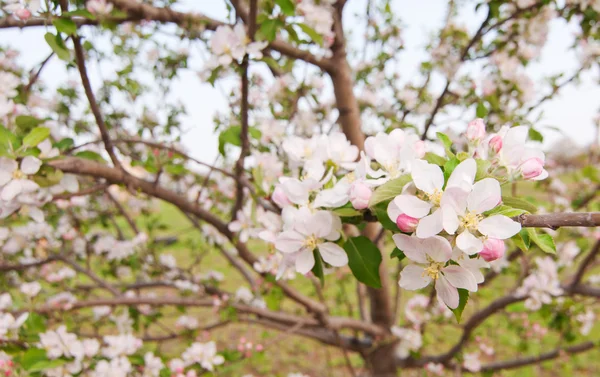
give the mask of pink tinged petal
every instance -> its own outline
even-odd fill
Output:
[[[306,228],[309,232],[309,234],[317,236],[319,238],[323,238],[327,236],[332,232],[333,228],[333,220],[330,212],[326,211],[318,211],[311,216],[305,223]]]
[[[462,215],[465,213],[467,206],[467,200],[469,196],[470,192],[460,188],[456,187],[450,187],[445,190],[443,194],[440,202],[440,206],[450,206],[454,209],[457,214]]]
[[[21,171],[26,174],[29,175],[37,173],[42,164],[42,161],[35,157],[31,156],[27,156],[22,160],[21,165]]]
[[[468,191],[470,191],[474,181],[477,169],[476,163],[474,159],[470,158],[460,163],[453,171],[449,178],[447,183],[446,188],[454,187],[458,187]]]
[[[483,249],[479,254],[486,262],[490,262],[496,260],[500,258],[504,255],[506,247],[504,242],[505,241],[493,238],[488,238],[484,243]]]
[[[494,208],[501,202],[501,190],[499,182],[495,179],[491,178],[486,178],[474,184],[472,191],[468,197],[468,207],[469,211],[479,214]]]
[[[429,285],[432,279],[426,274],[424,272],[424,268],[416,265],[407,265],[401,272],[400,276],[399,285],[401,287],[408,290],[415,290],[423,288]]]
[[[464,251],[466,254],[472,255],[479,252],[483,249],[483,244],[481,240],[470,233],[469,231],[465,230],[456,238],[456,243],[457,247]]]
[[[387,209],[387,213],[391,221],[396,222],[398,217],[402,214],[402,212],[397,205],[396,205],[394,200],[393,200],[389,202]]]
[[[457,214],[453,207],[449,206],[441,206],[443,222],[443,227],[446,232],[450,234],[454,234],[458,228],[460,224],[460,222]]]
[[[501,215],[495,215],[482,220],[479,224],[478,228],[479,232],[486,236],[498,239],[507,239],[513,236],[518,233],[521,229],[521,224],[505,216]]]
[[[242,225],[240,221],[234,221],[228,224],[228,229],[232,232],[237,232],[241,230],[242,229]]]
[[[460,266],[455,265],[451,265],[442,269],[442,272],[448,281],[451,285],[457,288],[466,289],[472,292],[476,292],[478,288],[476,279],[472,273],[468,270]]]
[[[333,266],[338,267],[344,266],[348,264],[348,258],[346,252],[339,245],[330,242],[326,242],[318,246],[319,251],[324,261],[328,263]]]
[[[29,217],[33,219],[35,221],[39,223],[43,222],[45,218],[44,214],[42,210],[36,207],[29,207],[28,212]]]
[[[315,260],[314,258],[313,251],[305,249],[299,253],[296,257],[295,264],[296,270],[298,273],[305,274],[312,270],[315,264]]]
[[[297,232],[295,231],[284,231],[277,236],[275,241],[275,245],[276,249],[283,253],[292,253],[297,251],[301,249],[304,245],[305,237]]]
[[[406,233],[410,233],[414,232],[419,223],[419,219],[411,217],[405,214],[402,214],[397,217],[396,222],[397,227],[403,232]]]
[[[531,179],[535,181],[546,179],[549,175],[549,173],[544,169],[542,169],[542,172],[537,176]]]
[[[433,236],[422,241],[422,247],[427,255],[433,260],[437,262],[443,263],[448,261],[452,254],[452,247],[447,239],[443,237],[439,236]]]
[[[426,161],[420,160],[414,160],[412,168],[412,176],[415,186],[422,191],[430,194],[437,190],[441,190],[444,183],[444,176],[440,167],[434,164],[427,163]]]
[[[422,218],[429,214],[431,208],[431,204],[420,199],[415,196],[409,195],[400,195],[393,199],[395,203],[400,210],[404,213],[412,217],[417,218]]]
[[[29,193],[33,192],[39,188],[39,185],[35,182],[31,180],[25,179],[21,180],[20,179],[21,188],[21,192],[24,193]]]
[[[454,309],[458,308],[459,300],[459,296],[457,288],[451,285],[446,278],[446,277],[440,274],[437,280],[436,279],[435,287],[437,294],[438,299],[446,304],[449,308]]]
[[[0,197],[2,200],[7,201],[14,199],[14,197],[21,193],[22,189],[21,180],[12,180],[3,188]]]
[[[309,191],[303,183],[298,180],[294,179],[286,180],[279,186],[282,188],[283,192],[289,201],[295,204],[304,204],[308,202],[309,196]]]
[[[396,234],[392,236],[394,242],[399,249],[410,259],[418,263],[427,263],[426,255],[423,246],[423,240],[416,237],[402,234]]]
[[[417,228],[416,235],[420,238],[428,238],[433,236],[439,233],[443,230],[443,217],[441,209],[438,209],[432,214],[421,219]]]
[[[3,186],[9,182],[12,178],[12,171],[0,170],[0,187]]]

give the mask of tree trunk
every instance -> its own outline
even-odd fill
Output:
[[[395,350],[397,342],[386,344],[379,347],[369,354],[365,356],[365,361],[369,371],[369,377],[397,377],[397,368],[395,364]]]

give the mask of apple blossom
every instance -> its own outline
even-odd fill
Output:
[[[458,307],[459,299],[458,288],[466,289],[472,292],[477,292],[477,283],[473,274],[463,267],[455,265],[446,265],[452,255],[452,249],[450,243],[444,237],[434,236],[426,239],[400,234],[395,234],[393,239],[397,247],[404,252],[409,259],[421,265],[408,265],[401,271],[399,284],[403,289],[414,290],[424,288],[433,281],[439,299],[452,309]]]
[[[469,141],[473,142],[477,142],[481,140],[485,137],[486,131],[486,127],[482,119],[478,118],[470,122],[467,127],[466,136]]]
[[[284,231],[277,236],[275,243],[275,247],[281,252],[285,254],[293,254],[295,258],[296,271],[300,273],[305,274],[313,268],[315,262],[313,250],[317,249],[325,262],[337,267],[343,266],[348,263],[348,258],[344,250],[338,245],[329,241],[335,241],[340,237],[341,223],[340,218],[328,211],[316,211],[314,214],[304,207],[297,211],[295,223],[293,230],[288,230]]]
[[[483,213],[496,207],[501,201],[501,191],[499,182],[492,178],[486,178],[475,183],[469,191],[453,187],[446,190],[442,200],[443,228],[450,234],[460,231],[455,241],[458,247],[470,255],[480,252],[483,248],[483,241],[474,233],[478,232],[484,236],[501,240],[509,238],[518,233],[521,228],[520,224],[503,215],[493,215],[486,218]]]
[[[23,193],[30,193],[39,188],[38,184],[28,178],[28,176],[37,173],[43,163],[40,160],[32,156],[27,156],[21,161],[20,166],[16,161],[8,159],[4,157],[0,157],[0,187],[2,187],[0,198],[5,201],[9,201]]]

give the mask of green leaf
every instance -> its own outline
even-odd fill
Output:
[[[71,60],[71,54],[65,44],[60,35],[55,35],[49,32],[44,35],[46,41],[51,48],[58,57],[62,60],[67,61],[67,62]]]
[[[20,363],[25,370],[29,370],[31,368],[37,363],[41,361],[47,361],[47,357],[46,350],[34,348],[30,348],[25,352],[21,358]]]
[[[385,229],[390,230],[394,232],[398,232],[398,227],[396,223],[390,219],[388,214],[387,209],[389,202],[382,202],[373,208],[372,210],[377,218],[377,219]]]
[[[489,176],[489,169],[492,163],[488,160],[476,159],[477,170],[475,179],[476,181],[480,180]]]
[[[527,201],[522,199],[509,196],[502,196],[502,200],[503,204],[507,205],[507,206],[515,208],[519,208],[531,213],[535,213],[537,211],[537,207],[531,203]]]
[[[314,42],[320,45],[323,45],[323,37],[312,28],[309,26],[305,24],[302,23],[296,24],[301,28],[303,32],[309,36]]]
[[[483,102],[481,102],[477,105],[476,110],[476,117],[479,118],[485,118],[488,114],[488,110]]]
[[[427,152],[424,157],[424,161],[425,160],[430,163],[440,166],[444,166],[447,161],[447,159],[443,157],[431,152]]]
[[[368,238],[363,236],[349,238],[344,245],[344,249],[348,256],[350,269],[357,280],[369,286],[376,288],[381,288],[381,284],[379,272],[379,267],[382,261],[381,253],[375,244]]]
[[[313,249],[313,255],[315,260],[315,264],[311,270],[316,277],[320,280],[322,286],[324,286],[325,281],[324,278],[324,273],[323,262],[319,253],[316,248],[314,251]]]
[[[237,146],[241,146],[241,140],[240,136],[241,132],[241,126],[233,126],[226,129],[220,133],[218,138],[219,144],[218,148],[221,155],[225,156],[225,144],[231,144]]]
[[[351,207],[341,207],[333,210],[334,213],[341,217],[351,217],[360,216],[361,212]]]
[[[45,127],[37,127],[32,130],[23,140],[23,145],[27,147],[34,147],[36,146],[50,136],[50,129]]]
[[[556,247],[553,238],[548,234],[538,234],[536,230],[532,228],[527,228],[527,232],[532,242],[533,242],[543,251],[550,254],[556,254]]]
[[[453,312],[458,323],[460,323],[463,311],[466,306],[467,303],[469,298],[469,291],[465,289],[460,288],[458,289],[459,297],[459,304],[457,308],[455,309],[451,309],[452,313]]]
[[[64,151],[70,148],[74,145],[74,140],[71,138],[65,138],[54,144],[54,147],[62,151]]]
[[[33,364],[27,371],[30,373],[38,372],[43,371],[61,366],[69,362],[69,360],[61,359],[55,359],[53,360],[41,360]]]
[[[264,299],[268,309],[275,311],[279,311],[281,308],[281,304],[285,296],[282,289],[277,286],[273,286],[268,292],[268,293],[264,295]]]
[[[531,240],[527,231],[528,230],[523,228],[520,232],[511,238],[515,243],[516,246],[520,249],[524,251],[528,250],[530,248]]]
[[[74,11],[66,12],[62,13],[63,16],[76,16],[83,17],[88,19],[95,20],[96,16],[92,14],[92,13],[85,9],[79,9]]]
[[[275,2],[281,9],[283,13],[287,16],[294,16],[295,12],[295,5],[293,1],[291,0],[275,0]]]
[[[443,145],[444,145],[446,153],[449,157],[454,157],[454,154],[451,149],[452,145],[452,141],[450,139],[446,134],[439,132],[436,133],[436,134],[438,138]]]
[[[74,21],[70,19],[62,18],[57,18],[59,19],[54,19],[52,22],[53,24],[56,28],[58,32],[61,32],[66,34],[69,35],[75,34],[77,31],[77,26]]]
[[[369,204],[369,208],[374,208],[378,204],[382,202],[388,201],[392,199],[397,195],[401,194],[403,188],[407,183],[411,181],[411,176],[407,174],[387,182],[376,189],[370,199]]]
[[[396,247],[392,252],[390,256],[390,258],[392,258],[397,257],[399,260],[400,261],[404,259],[406,257],[403,251]]]
[[[35,117],[27,115],[20,115],[15,118],[15,122],[18,127],[23,130],[28,131],[36,127],[45,122],[45,120],[41,120]]]
[[[0,124],[0,151],[11,152],[18,148],[21,144],[19,138],[6,128]]]
[[[60,170],[55,168],[48,165],[43,165],[38,172],[33,178],[33,179],[39,186],[44,187],[48,187],[53,186],[59,183],[65,174]]]
[[[499,205],[491,210],[484,212],[484,215],[488,216],[495,215],[501,215],[509,217],[515,217],[527,212],[527,211],[518,208],[514,208],[504,205]]]
[[[543,142],[544,138],[542,134],[538,131],[531,127],[529,130],[529,139],[536,141]]]
[[[82,151],[77,153],[76,152],[75,156],[80,158],[97,161],[100,162],[105,162],[104,158],[99,154],[95,152],[91,151]]]
[[[267,19],[261,23],[259,31],[267,40],[271,42],[276,39],[277,32],[280,28],[284,26],[284,23],[279,19],[276,18],[272,19]]]
[[[450,176],[456,167],[460,164],[460,160],[459,160],[455,157],[453,157],[447,161],[443,168],[444,172],[445,183],[446,182],[447,182]]]

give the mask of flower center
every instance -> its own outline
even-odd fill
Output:
[[[440,271],[443,267],[442,263],[435,262],[431,262],[431,264],[427,267],[424,270],[423,276],[428,276],[432,279],[436,281],[439,276]]]
[[[433,193],[428,195],[427,194],[429,202],[435,206],[440,206],[441,199],[443,194],[443,192],[437,189],[435,189]]]
[[[18,169],[16,169],[12,174],[13,179],[20,179],[24,177],[26,175],[23,172]]]
[[[304,241],[304,246],[313,250],[317,247],[318,243],[318,239],[314,236],[311,236]]]
[[[356,180],[356,176],[355,176],[354,172],[352,172],[346,175],[346,180],[347,178],[348,183],[351,183],[355,181]]]
[[[465,229],[473,231],[477,230],[478,225],[481,220],[482,220],[482,216],[471,212],[467,212],[460,220],[461,220],[461,226]]]
[[[399,171],[396,164],[392,162],[390,162],[383,165],[384,170],[387,171],[391,178],[395,178],[398,177],[400,172]]]

